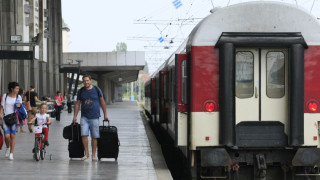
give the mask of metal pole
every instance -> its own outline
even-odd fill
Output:
[[[77,92],[77,88],[79,80],[80,74],[80,69],[79,72],[78,72],[76,80],[74,89],[73,96],[75,96]]]
[[[133,82],[131,82],[131,94],[130,99],[133,100],[131,99],[133,95]]]
[[[75,96],[77,92],[77,87],[79,82],[80,74],[80,65],[83,60],[76,60],[78,63],[78,72],[75,85],[74,89],[73,96]]]
[[[69,81],[69,85],[68,94],[70,94],[72,90],[72,86],[74,78],[74,73],[72,73],[71,78]]]

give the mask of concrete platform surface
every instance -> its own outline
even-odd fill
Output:
[[[142,179],[140,180],[172,179],[171,175],[164,162],[160,147],[153,136],[150,141],[147,136],[143,120],[141,119],[140,110],[136,102],[124,101],[126,102],[120,102],[107,106],[108,116],[110,120],[110,125],[117,126],[121,145],[118,160],[110,159],[104,159],[98,162],[92,162],[91,157],[85,161],[77,160],[70,160],[68,154],[68,141],[62,137],[63,128],[71,123],[73,114],[69,114],[65,111],[62,112],[60,123],[53,119],[50,127],[49,138],[50,145],[47,149],[47,154],[44,160],[37,162],[33,159],[32,149],[34,142],[34,134],[30,133],[17,133],[16,138],[16,143],[13,162],[9,160],[5,156],[5,144],[0,152],[0,179],[111,179],[127,180]],[[80,112],[77,119],[79,123]],[[91,155],[91,148],[89,145],[90,153]],[[28,128],[24,126],[25,131]]]

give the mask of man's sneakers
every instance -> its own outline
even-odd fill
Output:
[[[14,158],[13,157],[13,153],[10,153],[9,156],[9,160],[13,160]]]
[[[5,157],[9,157],[10,151],[10,147],[6,149]]]

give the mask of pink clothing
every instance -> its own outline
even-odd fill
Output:
[[[55,101],[55,106],[62,106],[63,101],[63,99],[64,101],[63,96],[56,96],[54,97]],[[57,102],[58,102],[58,103],[57,104]]]

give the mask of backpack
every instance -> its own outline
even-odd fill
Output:
[[[26,109],[26,108],[22,102],[20,107],[17,107],[15,103],[14,107],[15,106],[15,111],[18,115],[19,120],[23,120],[27,118],[28,117],[28,113]],[[16,98],[17,101],[18,97],[18,95]]]
[[[97,87],[93,85],[93,86],[96,90],[99,98],[103,96],[102,92],[100,93]],[[81,101],[81,94],[85,87],[83,87],[78,91],[80,91],[79,93],[79,97]]]
[[[16,107],[16,106],[15,104],[16,112],[18,113],[18,117],[21,121],[22,120],[26,119],[28,115],[27,112],[27,111],[24,105],[22,103],[20,107]]]

